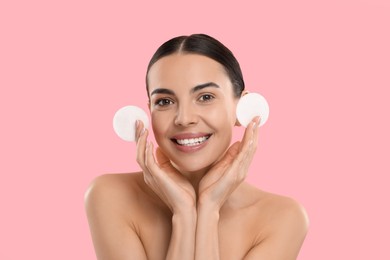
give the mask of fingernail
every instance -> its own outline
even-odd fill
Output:
[[[253,123],[254,128],[256,125],[257,127],[258,121],[258,117],[255,117]]]
[[[259,117],[257,117],[253,120],[255,121],[252,121],[252,131],[255,131],[256,127],[257,128],[259,124]]]
[[[259,126],[261,122],[261,117],[258,117],[257,120],[257,126]]]

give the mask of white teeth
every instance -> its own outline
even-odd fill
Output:
[[[208,137],[206,136],[202,137],[189,139],[178,139],[176,140],[178,144],[186,146],[191,146],[198,145],[202,143],[208,139]]]

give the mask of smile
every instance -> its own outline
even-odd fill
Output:
[[[182,146],[194,146],[199,145],[208,140],[211,135],[206,135],[206,136],[194,138],[186,139],[172,139],[173,141]]]

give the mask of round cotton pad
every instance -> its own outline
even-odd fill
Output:
[[[116,134],[122,139],[130,142],[135,140],[136,127],[135,124],[136,120],[141,120],[143,123],[145,128],[147,129],[149,125],[149,120],[147,115],[145,111],[138,107],[134,106],[126,106],[119,109],[115,114],[113,120],[113,127]]]
[[[242,126],[247,127],[254,117],[260,116],[261,121],[259,126],[262,126],[267,120],[269,116],[269,107],[267,102],[265,98],[261,95],[257,93],[250,93],[241,97],[237,105],[236,111],[236,115],[238,120]]]

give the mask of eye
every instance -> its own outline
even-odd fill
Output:
[[[173,101],[169,100],[171,99],[162,98],[157,100],[156,99],[155,105],[158,106],[163,107],[173,104]]]
[[[213,96],[209,94],[205,94],[203,95],[198,99],[202,102],[208,102],[212,100],[213,98],[214,100],[214,96]]]

